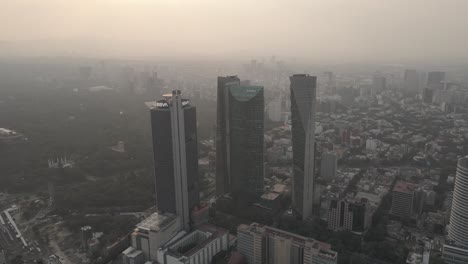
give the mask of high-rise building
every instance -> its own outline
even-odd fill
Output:
[[[88,81],[91,77],[93,68],[89,66],[82,66],[80,67],[79,68],[79,72],[80,80],[83,81]]]
[[[196,108],[190,105],[189,100],[181,98],[181,92],[178,90],[172,92],[172,94],[164,95],[166,99],[158,101],[155,108],[151,109],[151,118],[155,173],[155,186],[158,209],[162,212],[168,212],[180,216],[183,229],[189,229],[190,217],[190,212],[193,207],[199,203],[198,168],[198,158]]]
[[[424,103],[428,103],[428,104],[432,103],[433,99],[433,93],[434,95],[433,89],[428,88],[424,88],[423,93],[423,101]]]
[[[230,158],[230,140],[229,133],[230,135],[229,126],[229,106],[228,102],[229,98],[228,93],[228,87],[235,85],[240,85],[240,79],[236,76],[228,76],[224,77],[218,77],[217,84],[217,116],[216,139],[216,191],[217,195],[223,195],[231,192]]]
[[[332,95],[336,93],[336,77],[334,73],[330,71],[326,71],[328,72],[324,72],[324,91],[322,91],[326,94]]]
[[[437,71],[432,71],[434,72],[429,72],[427,76],[427,87],[431,89],[439,89],[443,88],[443,83],[445,80],[445,72]]]
[[[373,96],[374,95],[382,92],[385,91],[387,83],[386,78],[383,76],[381,76],[377,75],[373,77],[372,82],[372,88],[371,92]]]
[[[315,125],[316,91],[316,77],[304,74],[296,74],[290,77],[291,114],[292,130],[293,166],[293,194],[292,196],[293,210],[303,219],[309,218],[312,214],[313,210],[315,163],[315,148]]]
[[[329,244],[271,227],[255,223],[249,225],[240,225],[237,230],[238,237],[237,248],[240,253],[245,256],[248,264],[281,264],[285,263],[294,264],[333,264],[337,263],[338,253],[332,250]]]
[[[370,208],[367,199],[362,198],[358,199],[347,200],[349,199],[333,200],[331,201],[328,213],[328,229],[335,231],[340,231],[345,230],[357,232],[364,232],[370,225],[371,220],[370,215]]]
[[[236,76],[218,77],[218,103],[217,132],[216,147],[217,151],[216,166],[217,194],[222,195],[228,193],[241,191],[256,194],[263,193],[263,188],[264,166],[263,151],[264,133],[263,129],[264,115],[264,98],[263,87],[259,86],[250,86],[240,85],[240,81]]]
[[[419,89],[419,77],[420,79],[418,72],[415,70],[405,70],[404,77],[404,88],[405,92],[413,93],[417,93],[420,92]]]
[[[5,264],[7,263],[6,261],[5,252],[0,246],[0,264]]]
[[[334,153],[324,153],[323,152],[321,161],[320,174],[321,178],[326,180],[329,181],[333,180],[336,176],[337,170],[337,161],[338,159],[336,154]]]
[[[88,242],[93,236],[93,231],[91,226],[85,226],[81,227],[80,238],[81,236],[81,247],[83,250],[87,250],[88,248]]]
[[[403,181],[397,181],[393,189],[392,194],[392,202],[391,213],[396,216],[403,218],[409,219],[413,217],[415,212],[416,206],[416,200],[417,202],[416,196],[417,186],[411,183]]]
[[[465,157],[458,160],[457,172],[456,173],[452,205],[450,216],[450,224],[448,228],[448,233],[443,251],[443,257],[446,264],[457,264],[468,263],[468,238],[467,234],[468,230],[468,174],[468,157]]]
[[[340,200],[331,200],[328,215],[328,229],[335,231],[348,230],[352,230],[352,224],[353,216],[352,212],[349,207],[349,202],[345,199]]]

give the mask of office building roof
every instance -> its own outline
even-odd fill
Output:
[[[154,213],[135,226],[139,229],[143,229],[153,231],[158,231],[176,219],[176,216],[172,214],[168,213],[162,213],[156,212],[158,213]]]
[[[417,187],[416,185],[408,182],[402,181],[397,181],[397,182],[394,187],[393,190],[395,192],[407,193],[411,193],[415,191]]]

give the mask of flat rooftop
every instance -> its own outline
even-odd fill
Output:
[[[358,192],[355,197],[357,199],[365,198],[366,199],[372,204],[380,204],[381,200],[381,197],[375,194],[371,193],[364,192],[360,191],[362,192]]]
[[[15,131],[8,129],[4,128],[0,128],[0,136],[16,136],[20,134]]]
[[[290,239],[297,243],[304,244],[307,242],[312,244],[312,248],[316,249],[321,254],[329,258],[333,258],[333,259],[337,257],[337,252],[331,250],[331,245],[328,243],[322,242],[311,238],[305,237],[289,232],[279,229],[257,223],[253,223],[250,225],[241,224],[238,228],[239,229],[246,232],[264,233],[285,238],[286,239]]]
[[[268,192],[270,193],[266,193],[261,196],[262,199],[267,200],[274,200],[281,194],[273,192]]]
[[[395,192],[407,193],[411,193],[416,190],[417,186],[415,184],[403,181],[397,181],[397,182],[394,187],[393,190]]]
[[[203,248],[212,241],[221,237],[229,232],[228,230],[209,224],[205,224],[198,227],[193,231],[185,235],[179,239],[165,246],[170,249],[170,254],[173,255],[184,256],[189,257],[197,252]]]
[[[160,214],[162,213],[156,212],[151,215],[135,226],[139,229],[142,229],[154,231],[158,231],[162,228],[176,219],[176,216],[172,214],[168,213]]]

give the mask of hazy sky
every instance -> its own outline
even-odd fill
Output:
[[[433,60],[442,58],[451,59],[459,57],[468,58],[468,0],[0,0],[0,52],[4,54],[10,52],[27,55],[76,55],[133,56],[190,55],[243,56],[269,55],[301,57],[324,61],[357,60],[361,61],[386,59],[395,61],[427,58]]]

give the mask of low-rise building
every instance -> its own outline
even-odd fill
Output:
[[[256,223],[250,225],[240,225],[237,230],[238,234],[238,239],[237,250],[246,257],[249,264],[260,264],[264,263],[281,264],[283,263],[296,264],[302,263],[307,264],[337,264],[338,253],[332,250],[330,244],[322,242],[285,231]]]
[[[184,264],[188,263],[209,264],[214,256],[220,252],[228,250],[229,246],[229,234],[228,230],[214,226],[214,225],[205,224],[198,227],[193,231],[177,239],[172,240],[158,249],[158,263],[165,264]]]
[[[131,243],[134,248],[142,251],[146,260],[156,260],[157,258],[158,248],[160,247],[176,236],[180,230],[180,218],[174,215],[167,213],[155,213],[150,216],[138,224],[131,236]]]
[[[145,263],[145,259],[144,254],[141,250],[138,250],[132,247],[128,247],[123,253],[122,251],[122,260],[123,264],[141,264]]]

